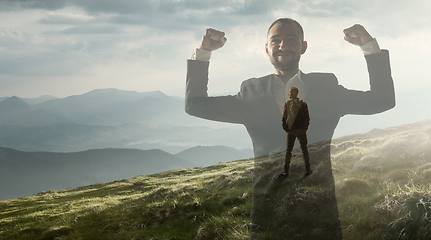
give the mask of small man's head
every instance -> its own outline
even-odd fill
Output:
[[[265,49],[268,56],[271,62],[275,68],[281,71],[288,71],[297,70],[299,65],[299,61],[302,54],[306,51],[307,47],[307,43],[304,39],[304,33],[301,25],[295,20],[288,18],[280,18],[272,23],[268,30],[267,37],[267,42],[265,45]]]
[[[295,87],[292,87],[289,91],[289,95],[290,99],[292,99],[297,98],[299,91],[299,89]]]

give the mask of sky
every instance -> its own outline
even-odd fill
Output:
[[[404,124],[431,118],[431,114],[428,109],[431,102],[431,82],[427,72],[431,61],[431,17],[429,12],[431,0],[367,0],[361,1],[331,0],[158,0],[0,0],[0,97],[13,96],[28,98],[50,95],[61,98],[85,93],[95,89],[112,88],[142,92],[159,90],[170,96],[184,97],[186,69],[186,59],[190,58],[193,49],[198,47],[205,29],[211,27],[225,32],[228,40],[224,47],[214,52],[211,59],[209,94],[214,95],[234,94],[238,92],[241,82],[249,78],[262,76],[272,73],[273,69],[264,50],[267,29],[272,22],[280,17],[290,17],[299,21],[303,26],[308,44],[307,52],[301,58],[300,69],[305,72],[334,72],[342,86],[352,89],[367,90],[369,86],[365,60],[360,49],[343,40],[343,30],[357,23],[362,24],[378,42],[381,48],[389,50],[393,77],[395,82],[397,106],[392,110],[373,116],[343,116],[335,136]]]

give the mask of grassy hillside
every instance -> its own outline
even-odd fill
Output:
[[[431,239],[431,184],[431,120],[427,120],[416,123],[384,129],[376,129],[364,134],[360,134],[338,138],[332,142],[331,154],[337,189],[337,196],[343,231],[345,239],[416,239]]]
[[[240,150],[230,147],[224,146],[218,145],[220,146],[198,146],[187,149],[174,155],[183,159],[187,159],[187,160],[196,164],[195,166],[210,166],[216,164],[220,162],[226,162],[236,160],[253,158],[254,154],[252,149],[246,149]]]
[[[59,239],[192,239],[198,236],[199,239],[209,239],[213,236],[231,235],[245,237],[247,233],[248,216],[251,202],[251,177],[253,166],[253,161],[238,161],[227,164],[221,164],[206,168],[171,171],[153,175],[135,177],[131,179],[117,182],[95,185],[62,191],[44,192],[32,197],[0,202],[0,239],[53,239],[58,235],[64,235]]]
[[[63,189],[130,178],[137,175],[157,173],[163,171],[175,169],[189,168],[195,166],[193,163],[163,151],[155,149],[151,150],[125,149],[98,149],[79,152],[67,153],[39,152],[24,152],[0,147],[0,201],[3,200],[21,197],[30,196],[41,191]]]
[[[0,202],[0,239],[101,239],[105,240],[172,239],[248,239],[250,219],[252,174],[255,160],[240,160],[207,167],[170,171],[152,175],[140,176],[126,180],[60,191],[43,192],[31,197]],[[335,139],[331,144],[332,165],[335,178],[337,198],[344,239],[431,239],[431,225],[429,217],[431,213],[431,142],[431,121],[423,121],[418,123]],[[313,174],[301,182],[297,182],[290,200],[295,203],[300,201],[312,204],[318,197],[319,183]],[[304,170],[300,152],[296,151],[292,163],[292,173],[287,182],[295,180],[299,175],[294,169]],[[273,165],[275,170],[281,169],[284,153],[259,159]],[[328,147],[325,143],[318,143],[309,147],[311,156],[318,157],[320,151]],[[299,224],[291,228],[303,227]]]

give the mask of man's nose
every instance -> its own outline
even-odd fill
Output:
[[[279,45],[279,49],[282,50],[286,49],[285,48],[285,45],[283,40],[282,40]]]
[[[285,51],[283,50],[288,50],[288,46],[284,40],[282,40],[279,45],[279,50]]]

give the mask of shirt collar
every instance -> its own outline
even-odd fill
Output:
[[[297,70],[299,71],[291,78],[290,78],[288,82],[292,81],[290,80],[298,79],[299,81],[299,82],[303,83],[302,78],[301,80],[302,72],[301,70]],[[273,74],[274,77],[284,85],[285,85],[277,75]]]

